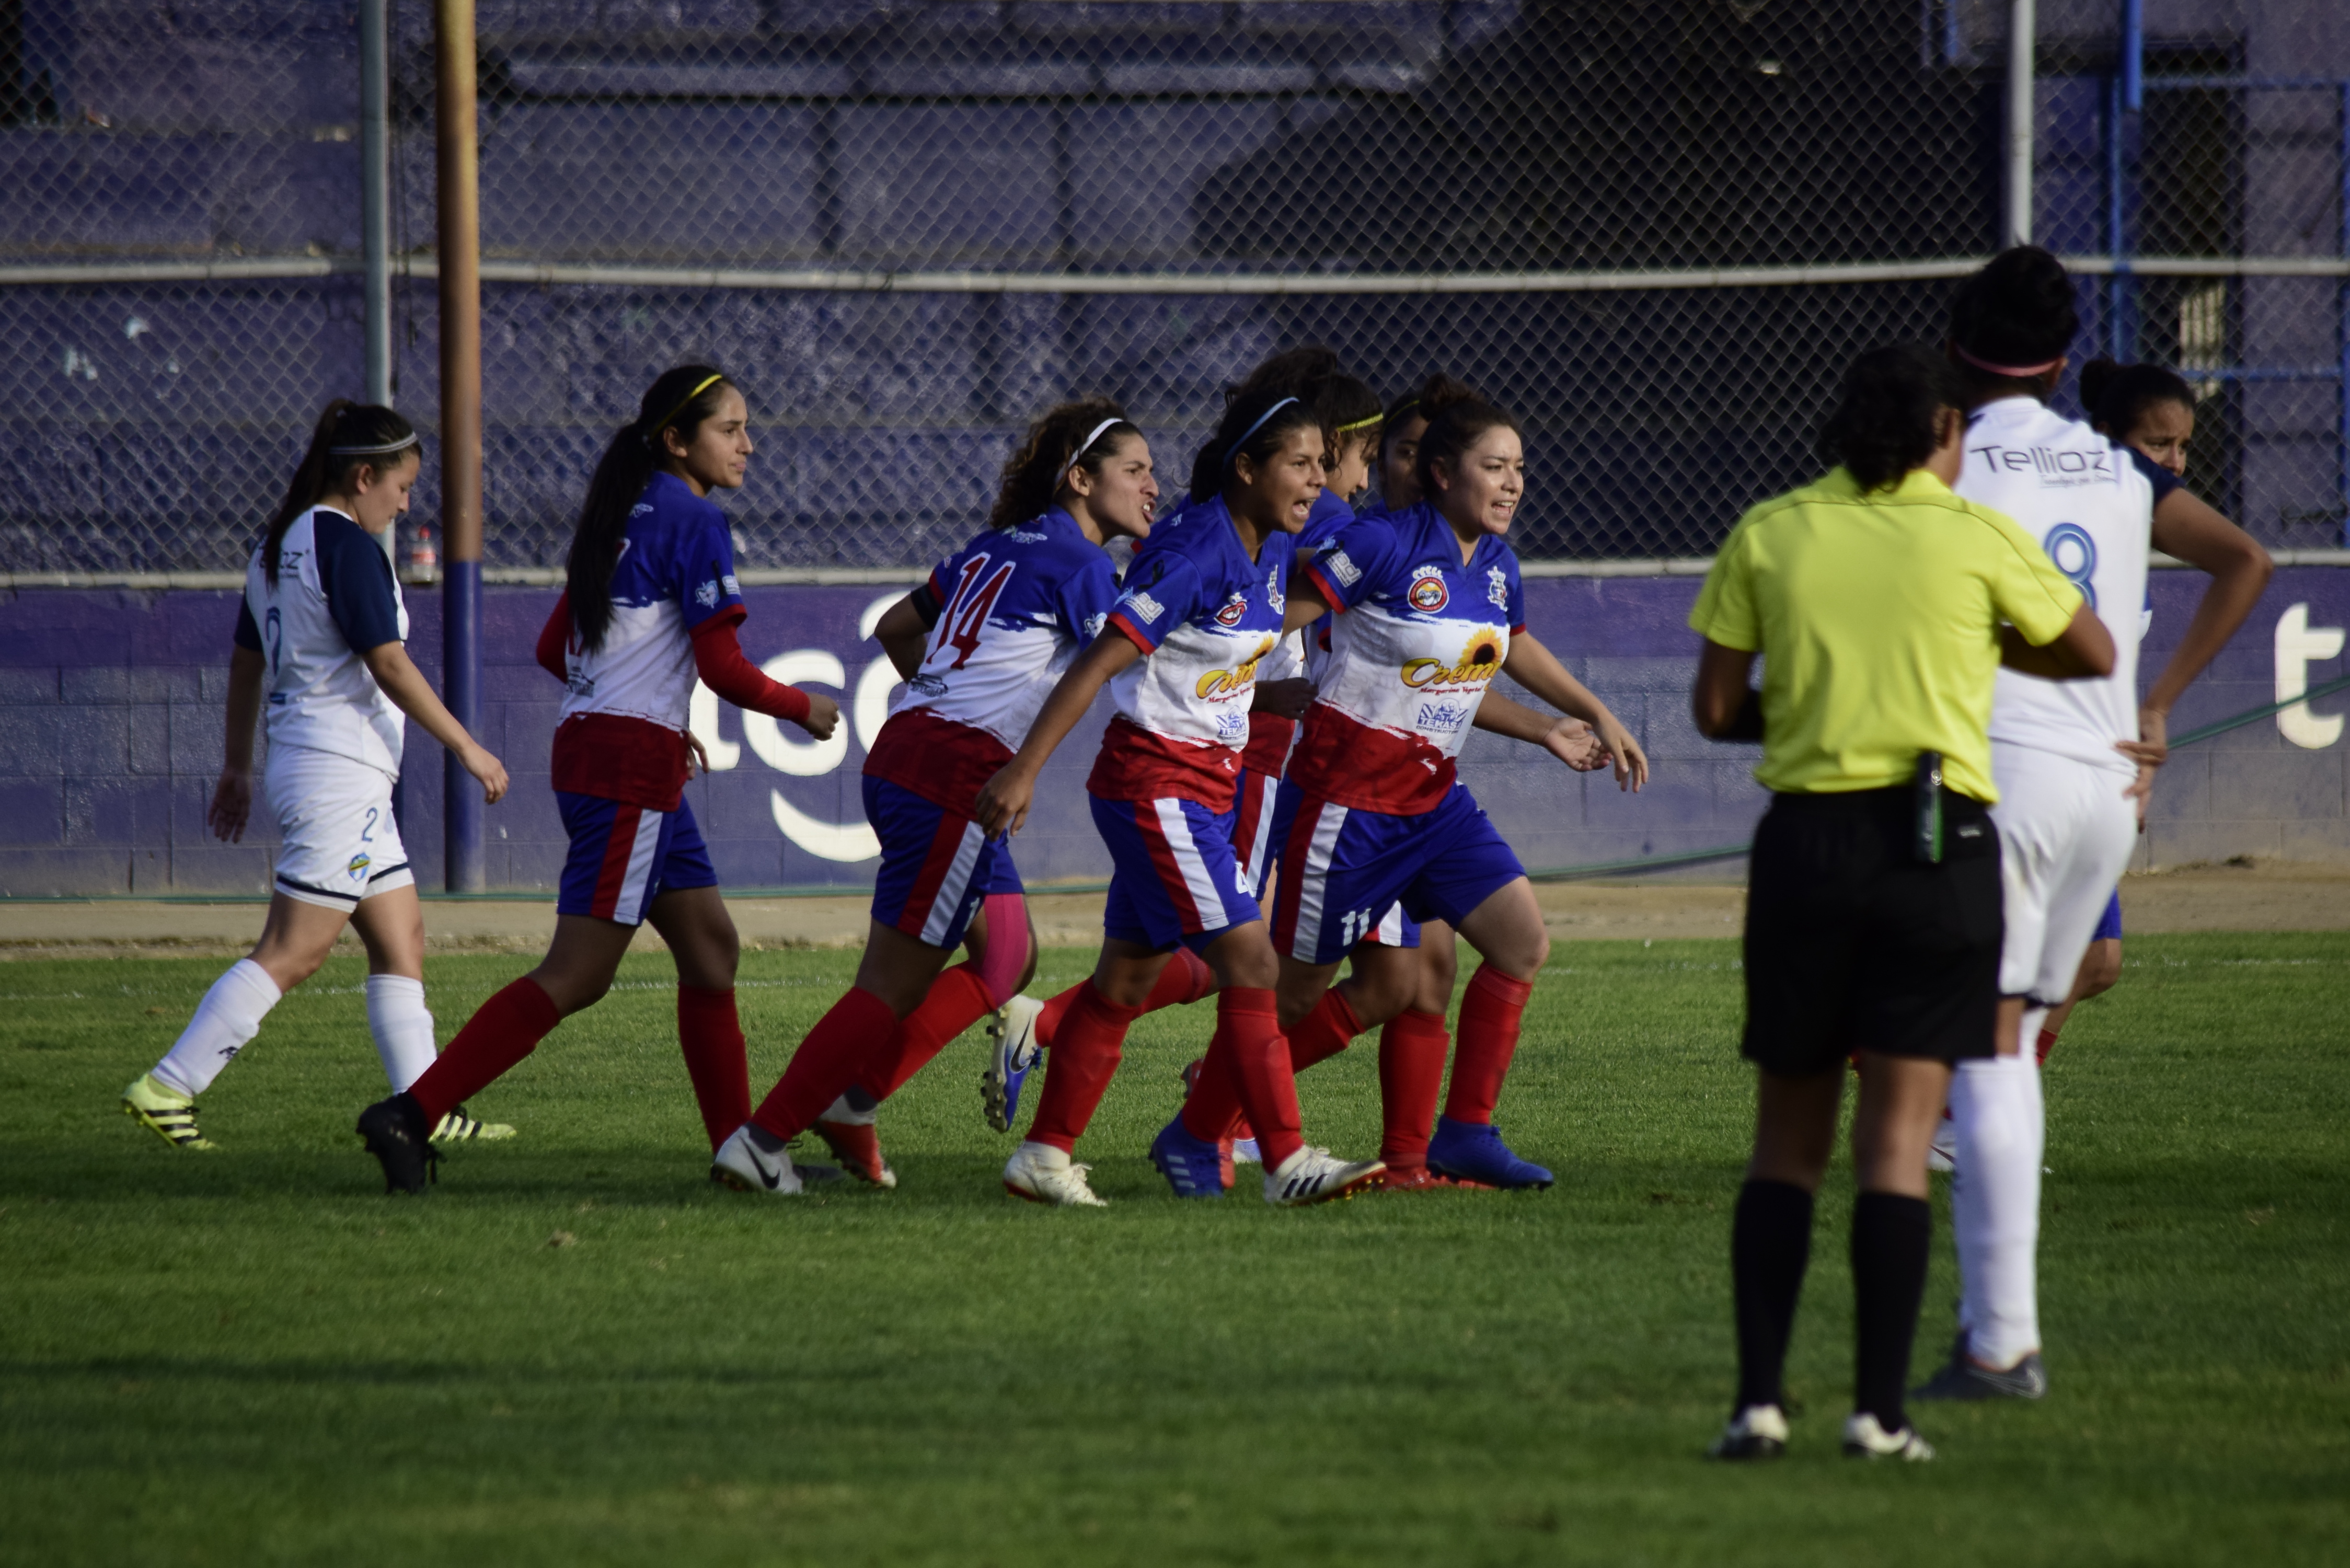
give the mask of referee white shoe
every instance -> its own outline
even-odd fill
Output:
[[[1923,1462],[1936,1459],[1936,1450],[1910,1427],[1887,1434],[1873,1413],[1856,1412],[1848,1417],[1843,1429],[1842,1449],[1846,1457],[1872,1459],[1895,1459],[1907,1462]]]
[[[1707,1450],[1708,1458],[1728,1460],[1748,1460],[1775,1459],[1783,1456],[1790,1431],[1783,1410],[1776,1405],[1755,1405],[1742,1409]]]

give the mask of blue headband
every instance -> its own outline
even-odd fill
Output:
[[[1298,399],[1292,395],[1278,400],[1269,408],[1228,447],[1223,465],[1228,469],[1232,468],[1240,450],[1252,436],[1270,421],[1274,415],[1285,407],[1299,402]]]

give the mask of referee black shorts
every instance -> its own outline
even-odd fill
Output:
[[[1992,1054],[2002,932],[2000,843],[1987,806],[1945,790],[1943,860],[1936,865],[1914,857],[1913,790],[1907,785],[1860,793],[1777,794],[1758,828],[1752,853],[1743,954],[1748,1012],[1742,1054],[1767,1071],[1797,1077],[1831,1070],[1856,1049],[1951,1062]]]

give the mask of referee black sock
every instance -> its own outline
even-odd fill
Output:
[[[1735,1310],[1740,1361],[1738,1411],[1755,1405],[1782,1405],[1783,1362],[1809,1254],[1814,1210],[1813,1195],[1783,1182],[1749,1179],[1742,1189],[1733,1220],[1732,1262]]]
[[[1851,1265],[1855,1282],[1856,1348],[1855,1410],[1874,1415],[1886,1432],[1898,1432],[1906,1426],[1904,1394],[1929,1262],[1931,1211],[1926,1199],[1865,1190],[1856,1199],[1851,1230]]]

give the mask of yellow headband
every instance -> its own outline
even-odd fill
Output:
[[[714,384],[725,379],[723,372],[712,375],[702,381],[667,413],[646,431],[644,438],[649,443],[698,397]]]
[[[1385,418],[1384,414],[1375,414],[1369,417],[1337,427],[1335,433],[1342,436],[1380,424]]]

